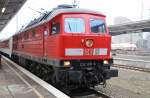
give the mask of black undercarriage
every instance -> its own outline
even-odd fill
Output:
[[[80,87],[93,87],[100,84],[105,85],[107,79],[111,79],[109,78],[118,76],[118,70],[114,69],[110,69],[113,62],[111,61],[113,60],[109,60],[109,64],[103,64],[103,60],[74,60],[70,61],[71,63],[71,67],[67,68],[60,68],[58,72],[59,74],[58,73],[58,78],[60,82],[63,85],[70,89],[74,89]]]
[[[106,83],[106,80],[111,78],[112,77],[117,77],[118,75],[118,70],[114,69],[111,69],[111,65],[113,64],[113,60],[112,59],[108,60],[109,64],[103,64],[103,60],[67,60],[70,62],[70,66],[68,67],[64,67],[63,64],[64,61],[61,61],[61,65],[60,67],[56,67],[49,65],[41,64],[31,60],[23,58],[19,56],[13,56],[13,60],[16,62],[20,64],[27,69],[38,76],[39,77],[55,86],[55,87],[60,88],[60,89],[69,91],[74,89],[81,88],[93,87],[100,84],[103,85],[107,84]]]

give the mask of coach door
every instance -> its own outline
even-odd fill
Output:
[[[44,56],[47,57],[48,55],[48,47],[47,49],[48,45],[47,41],[48,42],[49,31],[47,27],[44,27],[44,50],[43,48],[44,52]]]

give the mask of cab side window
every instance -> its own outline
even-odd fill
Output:
[[[57,34],[60,32],[60,23],[52,23],[52,34],[51,32],[52,35]]]

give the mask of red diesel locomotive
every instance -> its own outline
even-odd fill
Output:
[[[106,80],[112,77],[118,77],[118,70],[110,68],[113,63],[113,60],[110,55],[111,45],[111,35],[109,35],[108,27],[106,25],[105,19],[105,15],[98,12],[84,9],[74,8],[71,6],[62,5],[55,8],[52,12],[46,13],[41,17],[30,22],[24,29],[20,30],[20,32],[13,36],[12,47],[13,45],[12,51],[11,58],[38,76],[58,87],[64,87],[68,89],[74,89],[80,87],[93,87],[100,84],[105,84]]]

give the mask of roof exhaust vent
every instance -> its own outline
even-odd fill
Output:
[[[61,8],[59,9],[64,8],[73,8],[73,5],[63,4],[61,5],[57,5],[59,6],[56,8]]]
[[[61,5],[59,5],[55,8],[53,10],[61,9],[74,8],[74,6],[73,5],[63,4]]]

